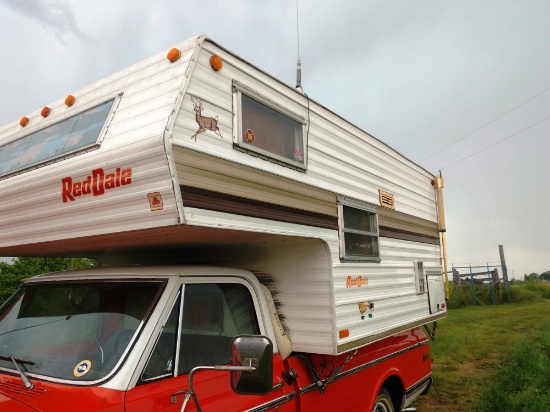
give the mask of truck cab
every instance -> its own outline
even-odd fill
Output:
[[[372,396],[357,396],[357,385],[380,385],[380,377],[374,381],[369,376],[392,356],[400,358],[401,365],[387,377],[397,405],[402,406],[429,385],[431,361],[425,336],[418,330],[410,331],[383,344],[375,345],[370,350],[355,354],[346,362],[349,354],[338,356],[316,356],[279,349],[276,322],[269,310],[269,294],[252,273],[243,270],[226,268],[182,266],[178,267],[132,267],[85,270],[43,275],[30,279],[0,308],[0,404],[11,411],[47,411],[60,410],[72,405],[82,411],[142,411],[149,410],[180,411],[190,386],[190,373],[196,368],[231,364],[233,338],[243,335],[265,336],[272,345],[269,361],[258,367],[271,372],[269,389],[255,389],[245,385],[237,394],[238,384],[232,385],[229,372],[208,369],[195,371],[192,383],[196,402],[189,402],[185,410],[236,410],[323,410],[330,405],[339,408],[348,403],[348,410],[371,410]],[[407,358],[424,358],[423,368],[411,370],[407,366]],[[329,384],[324,384],[335,373]]]

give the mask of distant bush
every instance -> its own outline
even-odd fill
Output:
[[[511,286],[512,294],[515,302],[529,301],[533,301],[541,299],[550,299],[550,283],[533,281],[528,282],[523,282],[523,283]]]

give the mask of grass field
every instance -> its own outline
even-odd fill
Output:
[[[434,383],[429,394],[415,403],[419,412],[442,412],[455,411],[504,412],[509,411],[538,412],[550,410],[550,283],[526,283],[512,287],[513,304],[470,306],[449,310],[447,318],[439,322],[436,339],[431,345]]]

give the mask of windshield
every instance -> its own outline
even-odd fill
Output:
[[[25,285],[0,308],[0,369],[16,369],[10,357],[26,360],[20,365],[23,372],[41,375],[59,379],[75,381],[93,381],[101,379],[108,375],[117,364],[137,333],[154,304],[162,283],[157,281],[97,282],[53,283],[33,284]]]

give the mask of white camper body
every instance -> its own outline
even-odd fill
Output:
[[[436,198],[432,183],[432,175],[394,150],[307,97],[255,67],[203,36],[176,45],[182,55],[171,63],[166,51],[76,92],[74,104],[67,106],[64,98],[47,105],[51,112],[44,118],[41,110],[25,115],[28,123],[16,121],[0,128],[0,256],[92,256],[107,265],[142,263],[184,263],[232,266],[252,271],[271,291],[293,350],[336,355],[392,334],[445,316]],[[92,126],[84,125],[77,137],[67,134],[67,143],[61,144],[59,138],[69,123],[100,113]],[[346,210],[353,218],[370,218],[368,228],[346,227]],[[212,56],[220,57],[224,67],[216,72],[210,65]],[[292,129],[290,152],[282,135]],[[263,140],[266,129],[275,134],[274,143]],[[86,137],[91,128],[97,131],[97,138]],[[268,126],[252,127],[266,121]]]

